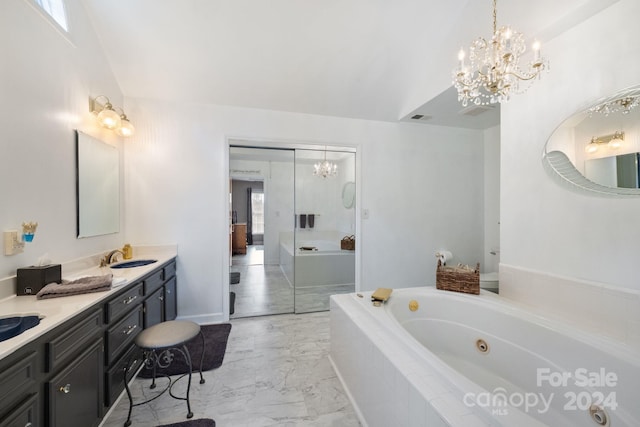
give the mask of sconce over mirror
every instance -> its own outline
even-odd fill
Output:
[[[115,233],[119,231],[120,218],[119,214],[120,210],[119,152],[117,148],[105,143],[82,132],[76,130],[77,166],[77,238],[96,236]]]
[[[572,188],[602,195],[634,196],[640,194],[640,86],[636,86],[599,100],[565,120],[552,134],[546,143],[543,155],[543,163],[550,174]]]

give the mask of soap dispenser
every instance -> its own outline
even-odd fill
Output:
[[[123,258],[127,260],[132,258],[133,254],[132,246],[131,245],[127,243],[128,244],[125,244],[122,251],[123,253]]]

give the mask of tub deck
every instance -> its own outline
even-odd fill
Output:
[[[639,426],[640,410],[634,402],[639,398],[637,387],[640,382],[640,356],[629,353],[629,349],[529,313],[498,296],[484,291],[478,296],[460,294],[428,288],[396,289],[385,306],[375,308],[369,301],[370,293],[338,295],[331,298],[331,359],[364,425],[374,426],[397,425],[474,426],[598,426],[590,417],[586,400],[598,399],[597,393],[614,394],[618,406],[615,410],[605,407],[614,426]],[[600,368],[618,378],[613,386],[576,386],[572,380],[565,386],[554,384],[549,379],[562,372],[592,374],[601,372]],[[538,398],[536,405],[525,405],[515,400],[508,405],[494,404],[502,389],[506,398]],[[480,337],[488,343],[489,353],[481,353],[475,345]],[[410,301],[418,302],[418,311],[409,310]],[[575,409],[571,408],[571,392],[575,395]],[[481,398],[493,399],[493,404],[485,405]],[[543,398],[550,402],[546,407],[539,400]]]

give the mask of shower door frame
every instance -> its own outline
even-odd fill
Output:
[[[224,149],[225,167],[224,174],[228,179],[230,171],[229,156],[231,146],[250,148],[281,149],[326,151],[341,151],[355,153],[355,166],[356,196],[354,208],[355,234],[360,237],[356,240],[355,261],[355,292],[359,292],[361,288],[361,244],[362,240],[361,221],[362,217],[359,213],[361,212],[362,189],[361,168],[361,144],[345,144],[328,141],[324,142],[312,142],[277,140],[231,136],[226,136]],[[231,256],[226,245],[226,240],[223,252],[223,290],[222,294],[223,312],[223,318],[229,321],[229,293],[231,289],[229,276],[231,261]],[[225,191],[223,207],[225,211],[224,217],[228,218],[228,195]],[[231,218],[225,226],[225,235],[229,230]],[[294,293],[294,311],[295,309],[295,291]]]

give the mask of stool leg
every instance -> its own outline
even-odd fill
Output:
[[[205,355],[205,338],[203,333],[200,329],[200,334],[202,342],[202,351],[200,365],[199,371],[200,373],[200,384],[204,384],[205,382],[204,378],[203,377],[203,371],[202,373],[204,359]]]
[[[124,422],[124,427],[129,427],[131,424],[131,417],[133,405],[133,401],[131,393],[128,382],[127,376],[129,369],[129,365],[127,365],[124,369],[124,380],[125,388],[129,401],[129,406],[127,419],[125,423]]]
[[[156,368],[158,363],[157,362],[158,357],[155,351],[156,350],[151,350],[151,356],[153,360],[153,364],[152,369],[153,370],[152,375],[152,384],[150,385],[150,389],[155,389],[156,385],[155,381],[156,379]]]
[[[188,382],[186,394],[186,399],[188,411],[187,418],[191,418],[193,417],[193,413],[191,412],[189,396],[191,383],[192,373],[192,362],[189,351],[185,344],[183,344],[183,348],[185,357],[187,361],[187,363],[189,367]]]

